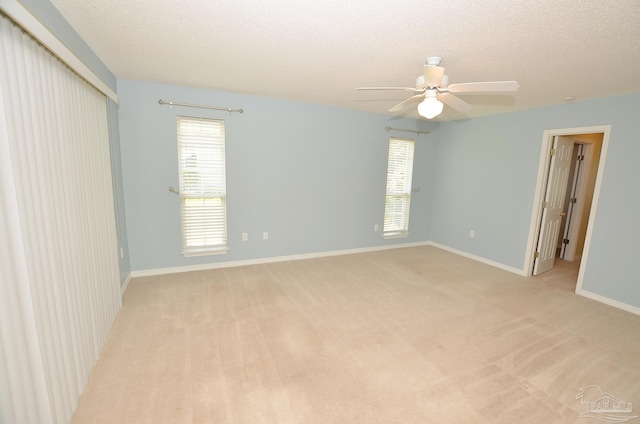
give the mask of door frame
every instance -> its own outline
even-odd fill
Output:
[[[590,215],[589,217],[576,288],[576,292],[581,290],[584,272],[587,263],[591,241],[592,229],[597,213],[598,202],[608,147],[611,129],[611,125],[602,125],[598,126],[582,127],[547,130],[543,131],[542,143],[535,191],[527,246],[525,255],[523,272],[525,276],[531,276],[533,271],[534,256],[540,232],[540,223],[542,216],[542,209],[548,177],[550,160],[549,152],[555,136],[571,136],[594,133],[603,133],[602,148],[597,173]]]

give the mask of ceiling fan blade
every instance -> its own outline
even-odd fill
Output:
[[[424,65],[424,82],[426,86],[431,88],[439,86],[441,81],[444,74],[444,68],[438,66],[432,65]]]
[[[358,90],[401,90],[413,92],[421,92],[425,90],[423,90],[410,87],[359,87],[355,89]]]
[[[493,82],[478,82],[468,83],[450,84],[447,89],[448,92],[455,93],[482,93],[505,92],[513,92],[518,90],[519,84],[515,81],[495,81]]]
[[[410,103],[416,100],[424,98],[424,94],[419,94],[411,97],[398,104],[390,109],[389,108],[389,112],[397,112],[401,110],[407,106]]]
[[[439,93],[438,98],[444,103],[461,113],[465,113],[471,110],[472,106],[468,103],[460,99],[454,95],[449,93]]]

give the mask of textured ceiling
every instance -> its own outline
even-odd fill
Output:
[[[362,92],[354,89],[360,86],[413,86],[428,56],[440,56],[451,83],[502,80],[517,80],[521,87],[515,94],[494,96],[468,94],[462,98],[474,106],[468,117],[563,103],[567,95],[579,100],[640,92],[640,1],[636,0],[397,0],[337,0],[315,1],[287,0],[51,0],[62,14],[118,78],[178,84],[322,104],[382,113],[409,96],[403,91]],[[446,108],[440,119],[455,119],[464,117]],[[412,107],[404,115],[417,117]]]

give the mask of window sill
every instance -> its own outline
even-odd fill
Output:
[[[182,254],[185,257],[196,257],[203,256],[218,255],[225,254],[229,251],[229,247],[224,247],[222,248],[218,248],[212,249],[188,251],[188,252],[183,251]]]
[[[407,232],[389,232],[391,233],[383,234],[383,238],[385,239],[402,238],[406,237],[410,234]]]

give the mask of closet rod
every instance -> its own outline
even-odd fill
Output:
[[[393,130],[400,131],[410,132],[418,134],[430,134],[430,132],[428,131],[409,130],[405,129],[401,129],[390,127],[385,127],[385,131],[389,131]]]
[[[231,114],[232,112],[243,113],[243,109],[222,108],[210,106],[176,102],[160,99],[158,103],[162,105],[177,106],[181,106],[199,108],[209,109],[216,110],[225,111]]]

